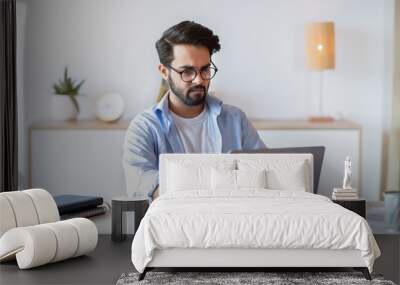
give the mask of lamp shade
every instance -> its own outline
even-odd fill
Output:
[[[335,69],[335,49],[334,22],[319,22],[317,23],[312,23],[306,24],[305,32],[306,38],[307,67],[313,70],[318,70]]]

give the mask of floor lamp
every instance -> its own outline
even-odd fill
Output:
[[[319,114],[316,116],[312,116],[308,119],[312,122],[331,122],[335,120],[333,118],[324,114],[323,105],[323,95],[324,71],[336,68],[335,67],[335,45],[334,22],[317,22],[307,24],[305,29],[306,41],[307,67],[311,70],[319,71],[319,79],[320,83],[319,90]]]

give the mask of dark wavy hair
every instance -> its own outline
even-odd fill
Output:
[[[199,24],[192,21],[184,21],[173,26],[165,31],[160,39],[156,43],[156,47],[158,54],[160,62],[161,63],[166,66],[170,65],[174,58],[173,51],[173,46],[181,44],[187,44],[197,46],[201,46],[205,47],[209,50],[210,56],[221,49],[218,36],[213,34],[213,31]]]

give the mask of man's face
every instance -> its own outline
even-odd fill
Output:
[[[171,90],[181,101],[183,103],[188,106],[196,106],[204,103],[210,83],[210,80],[204,80],[198,72],[197,76],[190,82],[185,82],[179,73],[185,70],[196,70],[198,71],[207,69],[210,65],[210,53],[206,47],[197,47],[190,45],[176,45],[174,48],[174,60],[170,63],[171,67],[169,70],[167,79]],[[176,71],[172,70],[173,67]]]

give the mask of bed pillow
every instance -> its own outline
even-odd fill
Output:
[[[211,189],[215,191],[226,190],[232,191],[234,190],[238,190],[242,188],[266,188],[267,184],[267,178],[265,170],[253,170],[249,171],[243,170],[231,170],[217,169],[213,168],[211,171]]]
[[[228,169],[228,170],[212,168],[211,171],[211,189],[215,191],[216,190],[227,190],[231,191],[236,189],[236,170]]]
[[[254,159],[239,159],[237,162],[239,170],[266,170],[266,174],[267,188],[273,190],[280,190],[303,191],[310,191],[311,188],[309,179],[310,175],[310,168],[307,160],[279,159],[270,160]]]
[[[237,187],[240,188],[267,188],[267,171],[264,169],[260,170],[236,170],[237,182]]]
[[[287,169],[270,169],[267,173],[268,185],[268,189],[277,190],[307,191],[308,187],[308,184],[306,176],[307,171],[306,166],[304,162],[296,164],[292,167]]]
[[[166,183],[166,191],[174,191],[197,190],[211,190],[211,169],[218,169],[231,170],[235,168],[235,161],[219,161],[204,163],[195,162],[188,160],[177,160],[168,162],[167,167],[167,173],[168,175]]]

